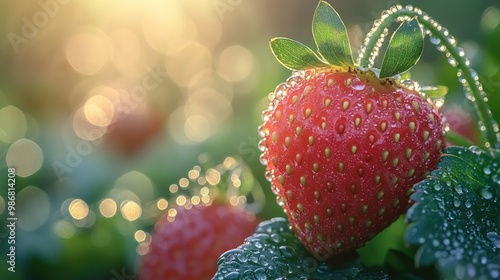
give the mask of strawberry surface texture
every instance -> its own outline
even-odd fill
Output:
[[[144,280],[179,279],[211,279],[217,270],[216,263],[219,256],[224,252],[241,244],[246,237],[253,233],[258,222],[254,215],[239,208],[223,204],[214,203],[209,206],[196,206],[190,209],[180,208],[173,221],[167,220],[167,216],[163,216],[156,225],[150,246],[150,251],[143,257],[140,274],[140,279]]]
[[[319,260],[333,259],[361,246],[390,224],[408,209],[414,184],[420,181],[435,168],[444,146],[444,138],[442,118],[435,106],[418,92],[402,85],[392,78],[379,79],[374,72],[353,67],[348,69],[332,67],[295,71],[288,80],[277,87],[269,107],[262,115],[264,122],[258,131],[262,138],[260,145],[262,151],[261,160],[267,167],[266,177],[271,183],[279,204],[283,207],[295,232],[307,249]]]

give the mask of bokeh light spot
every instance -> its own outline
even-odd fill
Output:
[[[84,106],[84,113],[88,121],[92,124],[96,126],[101,126],[99,127],[108,126],[112,122],[114,114],[114,106],[112,102],[106,97],[101,95],[95,95],[87,100]]]
[[[107,198],[103,200],[102,200],[99,205],[99,210],[102,216],[109,218],[115,215],[115,214],[117,210],[117,206],[116,202],[112,199],[111,198]]]
[[[142,230],[138,230],[134,233],[134,237],[137,242],[143,242],[146,238],[146,233]]]
[[[188,187],[189,183],[189,180],[186,178],[181,178],[179,181],[179,185],[183,188],[184,188]]]
[[[185,125],[184,127],[184,131],[186,135],[191,141],[196,142],[202,142],[210,136],[211,132],[211,128],[210,123],[206,117],[201,115],[192,115],[186,119]]]
[[[216,65],[218,73],[225,79],[230,82],[237,82],[247,78],[252,71],[254,63],[254,59],[253,55],[250,50],[242,46],[238,45],[234,45],[228,47],[222,51],[218,58]]]
[[[112,62],[114,67],[119,70],[126,73],[136,71],[137,64],[141,56],[141,51],[140,42],[138,36],[133,32],[127,29],[122,28],[114,31],[111,35],[111,39],[113,46],[113,55]]]
[[[199,166],[195,166],[193,169],[188,172],[188,175],[189,179],[194,180],[195,180],[199,177],[200,173],[200,169]]]
[[[205,174],[206,179],[210,185],[217,185],[220,181],[221,177],[220,172],[212,168],[211,168],[207,170],[206,175]]]
[[[115,188],[128,190],[136,194],[139,199],[144,202],[149,201],[153,199],[153,184],[150,178],[140,172],[134,170],[124,174],[118,178],[115,182]]]
[[[83,200],[79,199],[74,199],[70,204],[68,208],[68,210],[70,214],[74,219],[79,220],[81,220],[88,216],[89,211],[89,207],[88,206]]]
[[[193,40],[196,36],[197,31],[194,23],[186,15],[183,9],[180,5],[178,1],[162,1],[154,0],[152,1],[148,1],[149,6],[146,11],[147,17],[143,18],[142,30],[145,38],[150,47],[159,52],[162,53],[176,46],[179,40],[186,39]]]
[[[170,217],[174,218],[177,214],[177,210],[173,208],[169,209],[167,213],[168,215],[168,217]]]
[[[36,229],[44,224],[48,220],[50,213],[50,202],[49,197],[46,192],[39,188],[34,186],[27,186],[18,192],[16,199],[16,213],[18,220],[18,224],[20,228],[27,231],[31,231]]]
[[[169,190],[172,194],[177,192],[178,190],[178,186],[176,184],[172,184],[169,186]]]
[[[166,199],[162,198],[157,201],[157,206],[159,210],[165,210],[168,206],[168,201]]]
[[[149,243],[147,242],[143,242],[137,245],[137,250],[136,250],[138,255],[144,255],[148,253],[150,249]]]
[[[235,158],[231,157],[226,157],[223,162],[224,168],[228,170],[235,168],[235,167],[237,164],[237,160]]]
[[[16,168],[16,175],[22,177],[27,177],[33,174],[38,171],[41,167],[43,162],[43,152],[38,144],[30,140],[24,138],[19,140],[18,140],[12,144],[7,152],[6,159],[7,166]]]
[[[53,225],[53,230],[57,236],[67,239],[72,238],[76,232],[76,230],[73,224],[65,220],[60,220]]]
[[[106,133],[107,129],[106,127],[99,127],[90,123],[85,114],[83,106],[75,112],[73,118],[73,130],[77,136],[84,140],[93,141],[98,139]]]
[[[134,221],[138,219],[142,214],[142,210],[141,206],[137,203],[133,201],[124,201],[122,204],[121,209],[121,213],[124,218],[129,221]]]
[[[27,122],[25,114],[21,110],[16,107],[10,105],[0,109],[0,141],[7,143],[11,143],[25,136],[27,129]]]
[[[179,206],[184,206],[186,203],[187,202],[186,197],[181,195],[182,196],[178,196],[176,199],[176,204]]]
[[[201,200],[199,196],[195,196],[191,197],[191,202],[193,205],[197,205],[199,204]]]
[[[200,43],[194,41],[184,45],[175,55],[166,59],[166,69],[171,79],[178,85],[183,87],[187,87],[194,75],[212,67],[212,55],[209,49]],[[163,33],[162,36],[166,36]]]
[[[92,75],[98,72],[109,60],[112,56],[112,45],[110,39],[103,31],[96,27],[90,26],[72,37],[67,44],[66,53],[66,58],[75,71],[85,75]]]

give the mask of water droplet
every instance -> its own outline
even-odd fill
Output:
[[[490,166],[485,166],[483,169],[485,175],[489,175],[491,174],[491,170]]]
[[[271,171],[267,170],[265,173],[265,177],[267,181],[272,182],[272,181],[274,178],[273,173]]]
[[[273,242],[278,244],[279,243],[281,242],[281,238],[278,234],[274,233],[271,236],[271,241],[273,241]]]
[[[268,266],[269,262],[269,261],[265,255],[261,255],[259,258],[259,262],[262,266],[266,267],[264,266]]]
[[[492,194],[489,190],[489,186],[484,187],[481,191],[481,195],[482,195],[484,199],[488,199],[488,200],[492,198],[493,196]]]
[[[469,200],[466,200],[465,204],[466,208],[470,208],[472,204],[471,203]]]
[[[461,204],[461,202],[459,198],[455,196],[453,200],[453,203],[455,207],[459,207]]]
[[[298,82],[299,78],[295,76],[293,76],[289,78],[286,81],[286,86],[289,87],[294,87]],[[297,73],[296,71],[295,73]]]
[[[454,59],[451,57],[450,56],[447,60],[450,65],[454,67],[456,67],[458,64],[455,59]]]
[[[238,254],[236,254],[238,260],[243,263],[247,262],[247,260],[248,260],[246,255],[242,252]]]
[[[350,86],[355,90],[361,90],[365,89],[365,84],[360,78],[356,78],[352,80]]]
[[[259,160],[262,165],[267,165],[267,159],[265,158],[265,154],[261,154],[259,157]]]
[[[476,272],[475,268],[473,264],[469,263],[466,268],[467,274],[467,275],[472,278],[471,279],[475,277],[476,273]]]
[[[281,253],[284,257],[288,258],[292,257],[295,253],[295,251],[292,247],[288,246],[280,246],[279,249]]]
[[[500,265],[491,263],[487,265],[490,275],[492,278],[493,279],[499,278],[500,276]]]
[[[437,45],[441,43],[441,42],[439,38],[435,36],[432,36],[429,38],[431,43],[435,45]]]
[[[235,271],[231,272],[230,272],[225,275],[224,275],[223,279],[239,279],[239,272]]]
[[[256,269],[254,273],[255,279],[260,280],[267,280],[267,277],[265,273],[265,269],[263,268],[260,268]]]
[[[456,39],[452,36],[448,36],[448,41],[451,45],[455,46],[457,42]]]
[[[276,201],[279,206],[283,206],[284,204],[284,200],[279,196],[277,196],[276,199]]]
[[[492,242],[495,248],[500,248],[500,235],[496,232],[488,232],[487,234],[487,238]]]
[[[445,52],[447,50],[446,46],[442,45],[439,45],[436,47],[438,51],[443,52]]]

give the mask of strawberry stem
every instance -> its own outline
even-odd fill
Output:
[[[469,147],[473,145],[474,145],[474,143],[470,141],[470,140],[455,132],[451,131],[447,131],[445,135],[447,141],[456,145],[464,146],[465,147]]]
[[[456,40],[450,35],[448,31],[423,11],[410,5],[403,7],[399,4],[383,12],[380,19],[376,20],[371,30],[367,35],[360,49],[357,64],[363,68],[369,68],[373,67],[374,61],[387,34],[389,26],[396,21],[409,20],[415,16],[424,28],[425,33],[430,35],[430,41],[437,46],[438,51],[446,52],[449,64],[457,68],[457,74],[459,81],[463,86],[465,90],[467,98],[474,103],[479,120],[479,127],[483,134],[486,141],[483,145],[487,148],[491,148],[500,149],[500,139],[499,126],[493,117],[490,109],[487,103],[488,99],[479,80],[477,73],[473,69],[469,67],[469,60],[464,56],[464,51],[456,46]]]

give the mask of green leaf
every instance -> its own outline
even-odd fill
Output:
[[[443,98],[448,92],[448,87],[439,85],[440,86],[425,86],[421,87],[420,91],[424,93],[425,93],[426,96],[432,99],[438,98]]]
[[[383,59],[380,75],[381,78],[393,76],[404,72],[408,70],[417,63],[423,51],[424,40],[423,33],[416,18],[415,18],[410,21],[403,22],[395,32],[391,38],[387,49]]]
[[[407,219],[412,223],[407,230],[405,237],[408,243],[419,246],[415,259],[417,266],[426,266],[436,263],[440,274],[447,279],[491,279],[500,277],[500,159],[494,157],[475,146],[468,148],[455,146],[445,149],[445,153],[437,169],[432,172],[430,178],[415,185],[416,192],[411,197],[416,203],[408,210]]]
[[[328,67],[329,65],[324,62],[308,47],[299,42],[292,40],[288,38],[275,38],[270,41],[270,46],[273,53],[280,63],[286,67],[292,70],[303,70],[311,68],[315,68]]]
[[[327,62],[333,65],[340,66],[352,66],[354,65],[348,36],[346,28],[338,13],[334,9],[331,5],[324,1],[321,1],[317,7],[314,15],[312,27],[314,39],[318,48],[318,51]]]
[[[244,244],[235,249],[230,250],[221,255],[217,262],[218,271],[213,279],[389,279],[386,273],[375,268],[368,268],[362,265],[359,259],[354,260],[335,268],[314,259],[295,236],[288,221],[283,218],[275,218],[264,222],[257,227],[256,232],[245,240]]]

